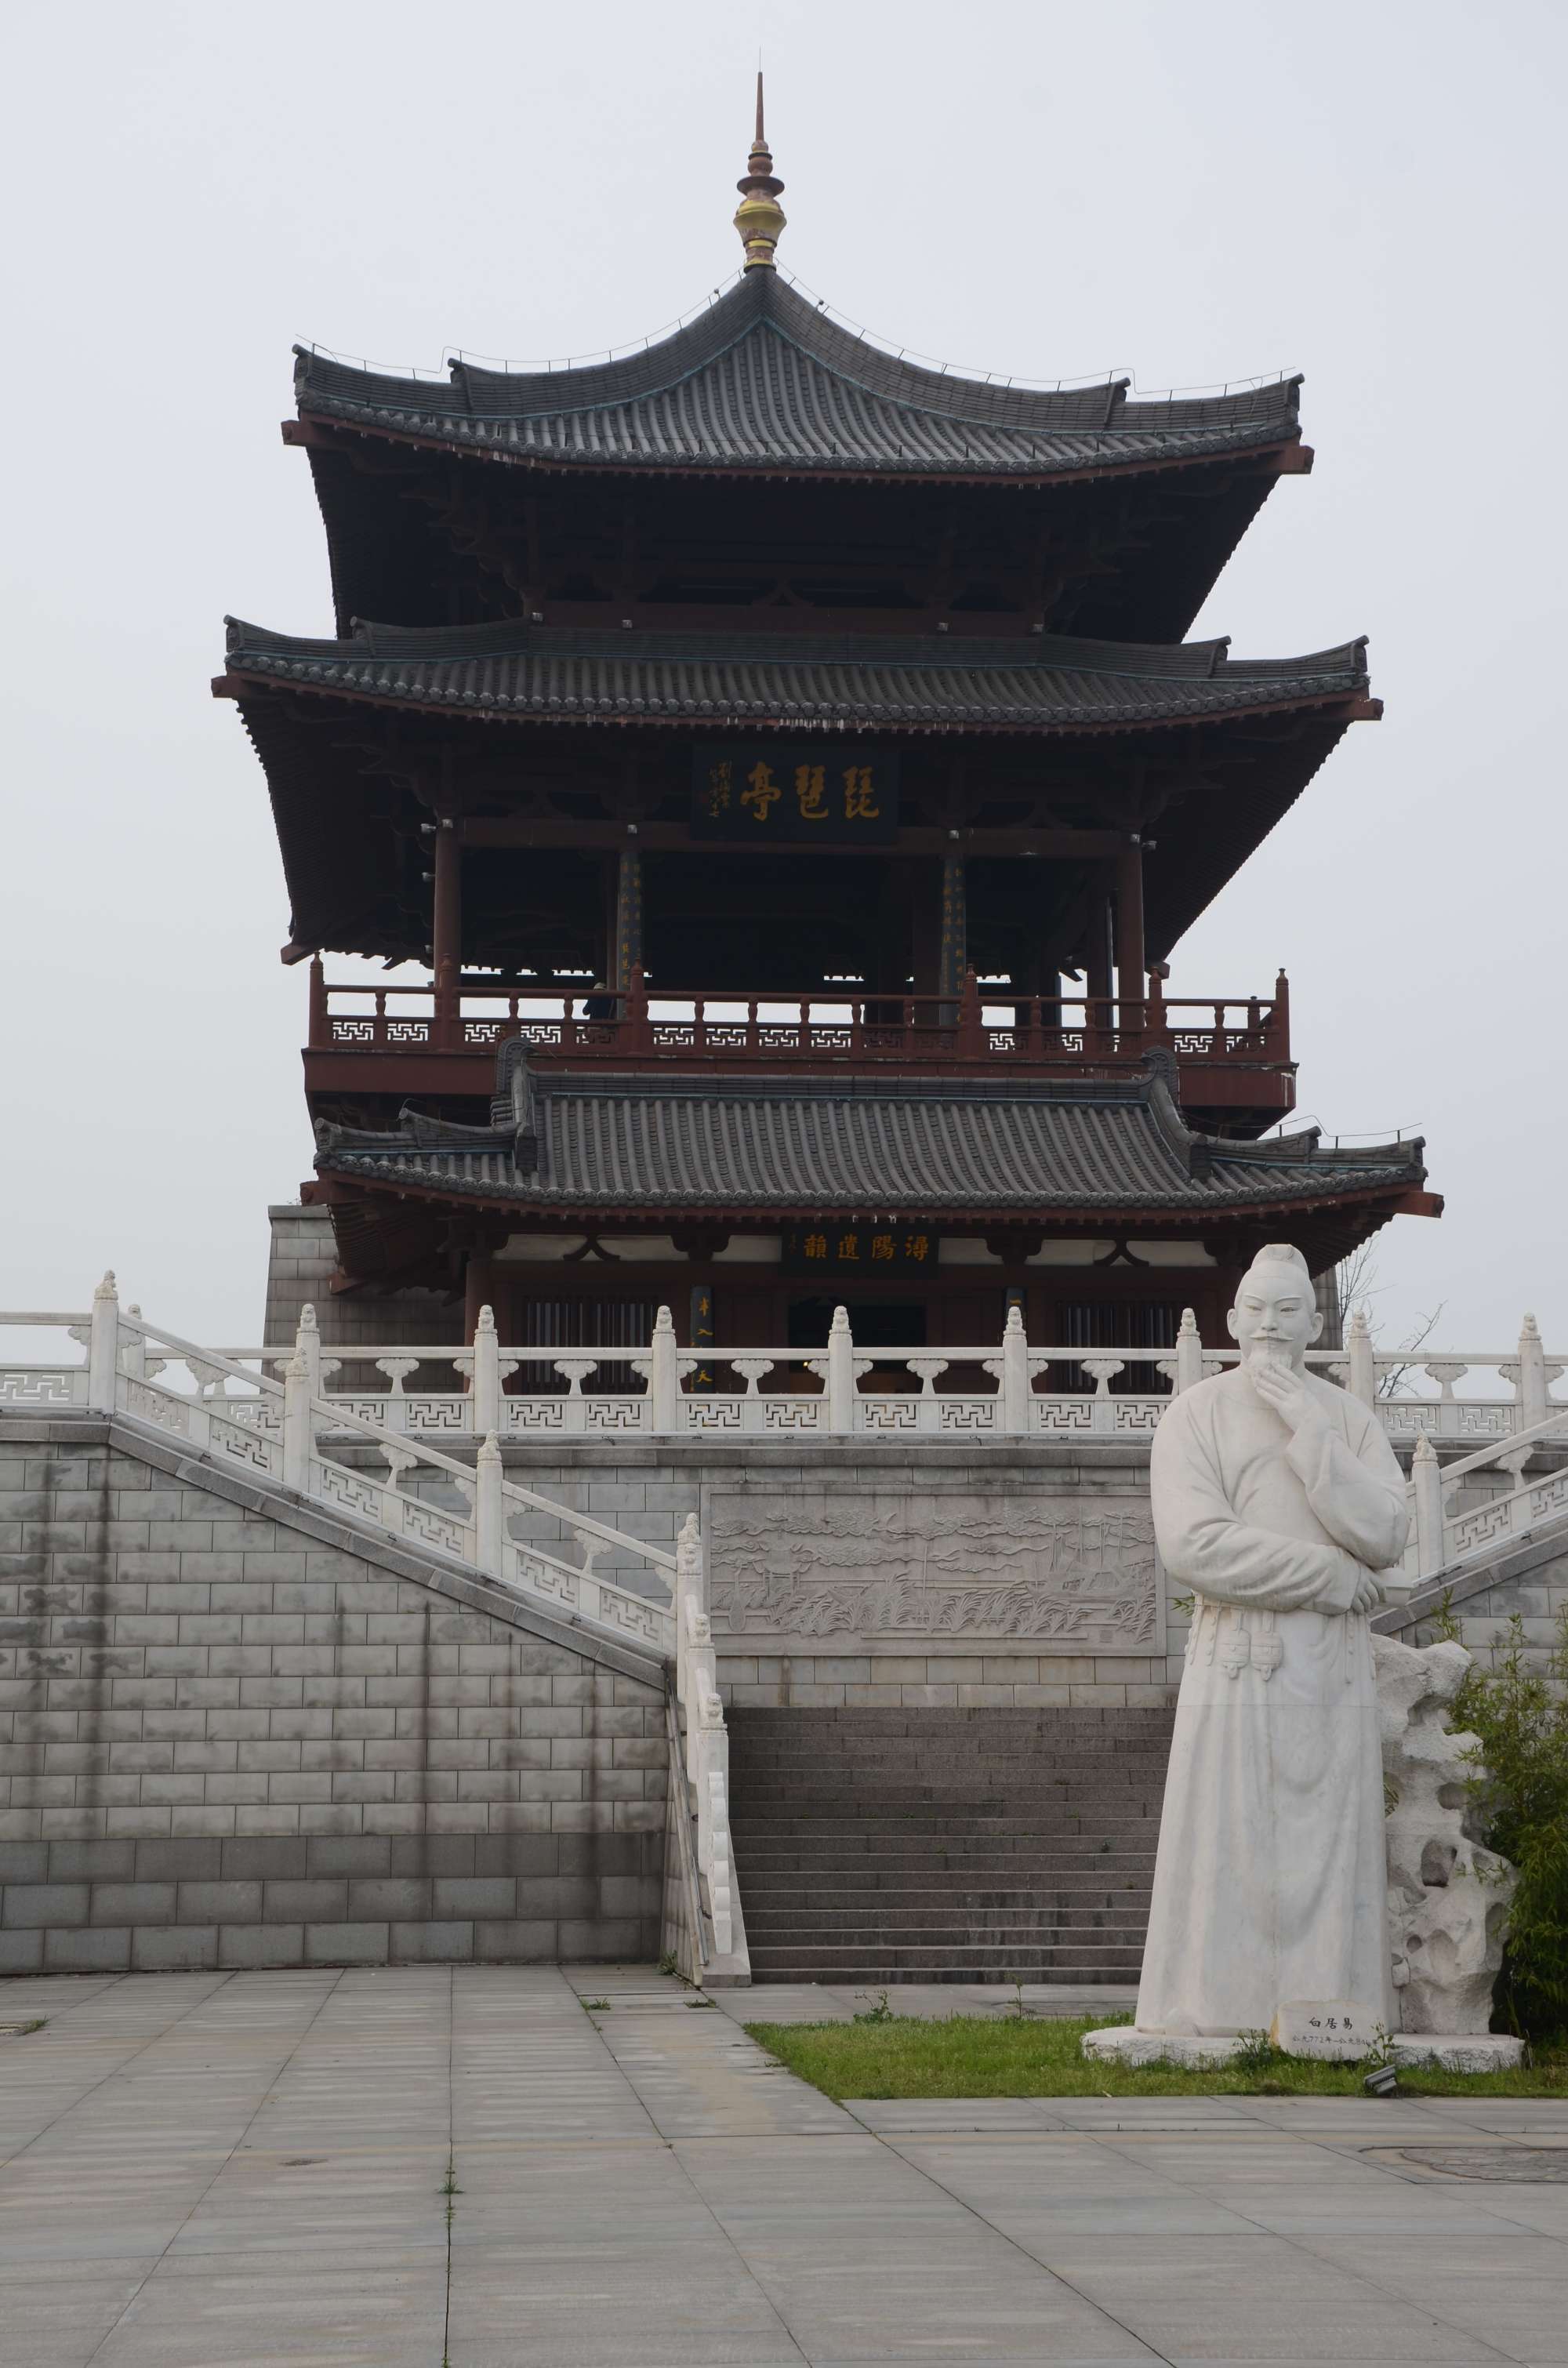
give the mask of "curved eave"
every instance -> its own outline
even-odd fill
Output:
[[[944,736],[1099,737],[1207,726],[1283,713],[1311,713],[1338,723],[1381,718],[1383,702],[1361,690],[1301,691],[1210,707],[1185,704],[1156,712],[1100,716],[993,717],[968,712],[922,716],[879,714],[867,710],[835,717],[807,716],[784,707],[696,705],[651,712],[645,708],[570,711],[544,706],[504,709],[298,681],[291,677],[238,667],[212,679],[212,695],[244,703],[255,695],[285,695],[485,725],[573,730],[612,729],[711,733],[871,733],[890,738]]]
[[[551,476],[794,482],[828,479],[835,483],[918,484],[949,487],[992,485],[1016,490],[1047,490],[1104,480],[1227,468],[1239,462],[1273,463],[1273,474],[1309,473],[1315,455],[1297,429],[1220,443],[1197,451],[1101,457],[1093,461],[1024,469],[1009,463],[921,464],[914,459],[879,461],[849,455],[766,455],[748,460],[733,455],[615,455],[522,451],[301,404],[298,420],[283,422],[285,442],[304,447],[324,443],[332,450],[347,438],[372,438],[451,459],[499,465]]]
[[[1389,1177],[1323,1190],[1176,1202],[1115,1195],[1042,1202],[1024,1195],[983,1204],[944,1201],[900,1204],[902,1213],[914,1220],[981,1227],[1022,1221],[1081,1233],[1084,1224],[1100,1218],[1124,1231],[1130,1219],[1154,1227],[1199,1229],[1219,1223],[1290,1216],[1389,1202],[1391,1215],[1415,1200],[1437,1204],[1417,1212],[1437,1214],[1441,1197],[1425,1192],[1410,1168]],[[696,1216],[748,1224],[802,1221],[835,1208],[860,1210],[870,1204],[861,1199],[746,1200],[721,1194],[657,1200],[607,1189],[600,1196],[538,1197],[450,1177],[439,1182],[397,1175],[379,1176],[369,1164],[318,1154],[313,1165],[318,1178],[388,1197],[437,1204],[460,1200],[463,1205],[566,1227],[582,1221],[602,1224],[607,1215],[640,1223],[665,1211],[677,1221]]]

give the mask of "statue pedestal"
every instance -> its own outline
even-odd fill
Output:
[[[1240,2034],[1181,2035],[1116,2026],[1085,2032],[1081,2043],[1082,2055],[1090,2061],[1114,2062],[1132,2068],[1160,2064],[1187,2069],[1218,2069],[1234,2061],[1244,2050]],[[1522,2041],[1506,2034],[1409,2033],[1392,2033],[1389,2044],[1396,2068],[1431,2067],[1469,2074],[1515,2069],[1522,2059]]]

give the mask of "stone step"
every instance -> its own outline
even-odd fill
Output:
[[[885,1873],[889,1883],[906,1883],[928,1873],[954,1873],[974,1881],[983,1875],[1012,1875],[1018,1880],[1067,1878],[1085,1867],[1107,1878],[1153,1867],[1153,1844],[1147,1850],[1092,1850],[1074,1858],[1072,1852],[1043,1850],[894,1850],[891,1851],[856,1851],[852,1850],[802,1850],[790,1846],[736,1844],[736,1860],[761,1873],[789,1866],[835,1871],[845,1884]]]
[[[881,1909],[870,1918],[863,1903],[832,1909],[814,1902],[801,1911],[748,1903],[745,1917],[750,1943],[774,1942],[790,1936],[838,1939],[874,1931],[901,1943],[938,1943],[945,1939],[978,1943],[1006,1941],[1015,1936],[1030,1937],[1040,1944],[1103,1937],[1113,1943],[1142,1944],[1147,1916],[1081,1907],[1012,1907],[990,1910]]]
[[[949,1818],[859,1819],[838,1817],[767,1819],[747,1814],[731,1816],[734,1836],[778,1845],[809,1846],[821,1841],[840,1849],[864,1848],[888,1850],[940,1847],[944,1844],[991,1850],[1039,1847],[1071,1851],[1075,1844],[1091,1855],[1109,1842],[1130,1844],[1146,1837],[1152,1849],[1159,1829],[1157,1816],[1100,1821],[1064,1818],[1058,1823]]]
[[[771,1983],[849,1988],[869,1993],[902,1986],[946,1984],[994,1987],[1003,1994],[1010,1990],[1015,1979],[1043,1987],[1130,1986],[1138,1981],[1138,1964],[1090,1964],[1062,1968],[1030,1964],[1021,1958],[1010,1968],[932,1966],[914,1968],[877,1962],[846,1964],[809,1963],[771,1968],[752,1959],[753,1984],[762,1989]],[[760,2001],[756,2020],[768,2019]]]
[[[877,1916],[891,1916],[908,1910],[944,1915],[976,1915],[1045,1910],[1073,1912],[1146,1912],[1153,1886],[1143,1882],[1096,1889],[966,1889],[956,1884],[952,1886],[878,1888],[875,1904]],[[809,1914],[860,1908],[867,1900],[866,1886],[813,1883],[757,1881],[754,1878],[747,1889],[747,1921],[755,1912]]]
[[[731,1822],[755,1979],[877,1983],[940,1980],[1130,1981],[1137,1977],[1147,1919],[1172,1720],[1170,1712],[862,1710],[847,1705],[810,1711],[739,1709],[731,1713]]]
[[[1142,1956],[1142,1939],[1129,1945],[1095,1942],[1043,1946],[1031,1937],[1013,1946],[971,1943],[944,1939],[924,1945],[887,1941],[873,1930],[855,1940],[824,1944],[813,1938],[796,1947],[768,1942],[750,1949],[753,1974],[778,1979],[841,1982],[872,1974],[885,1975],[900,1970],[910,1979],[969,1980],[992,1975],[1003,1978],[1042,1979],[1053,1971],[1060,1979],[1137,1980]]]

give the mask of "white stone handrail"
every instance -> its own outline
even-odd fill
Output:
[[[1568,1407],[1462,1459],[1441,1465],[1429,1436],[1416,1440],[1408,1490],[1413,1525],[1405,1556],[1405,1569],[1422,1583],[1503,1538],[1524,1538],[1543,1521],[1568,1510],[1568,1462],[1530,1482],[1524,1479],[1525,1465],[1542,1449],[1568,1450]],[[1451,1513],[1448,1508],[1466,1480],[1488,1469],[1510,1474],[1513,1488]]]
[[[728,1736],[717,1679],[715,1652],[708,1611],[705,1559],[696,1515],[688,1515],[677,1541],[676,1619],[676,1690],[684,1718],[684,1771],[695,1805],[697,1870],[701,1906],[716,1958],[734,1956],[739,1937],[736,1893],[730,1828]]]
[[[130,1415],[228,1466],[261,1474],[305,1497],[369,1523],[402,1543],[469,1564],[571,1623],[596,1625],[672,1661],[676,1639],[674,1610],[597,1573],[594,1561],[608,1548],[620,1565],[651,1569],[674,1588],[676,1555],[505,1478],[494,1435],[484,1437],[472,1465],[415,1438],[388,1431],[354,1409],[321,1395],[322,1353],[313,1310],[306,1308],[283,1382],[246,1372],[238,1360],[120,1310],[112,1276],[104,1277],[85,1327],[70,1316],[62,1327],[85,1338],[85,1364],[0,1369],[0,1406],[43,1412],[61,1407]],[[544,1514],[579,1543],[580,1564],[510,1535],[511,1515]],[[360,1438],[389,1464],[389,1481],[321,1452],[317,1435],[325,1431]],[[170,1361],[183,1363],[198,1379],[194,1393],[162,1385],[156,1374]],[[403,1484],[411,1469],[429,1474],[457,1504],[456,1509]],[[210,1394],[217,1377],[240,1380],[250,1394],[242,1400]],[[16,1379],[47,1387],[6,1388]]]
[[[965,1441],[1023,1437],[1072,1441],[1148,1440],[1172,1391],[1234,1361],[1234,1347],[1205,1349],[1188,1313],[1172,1349],[1032,1347],[1015,1307],[1000,1345],[922,1350],[873,1348],[855,1340],[846,1313],[837,1311],[825,1349],[678,1345],[668,1308],[661,1308],[648,1348],[549,1349],[503,1345],[485,1309],[470,1347],[422,1344],[312,1347],[312,1383],[334,1429],[468,1446],[494,1431],[503,1444],[665,1436],[789,1447],[813,1438],[852,1436],[867,1443],[938,1437]],[[1510,1352],[1378,1352],[1358,1311],[1340,1349],[1308,1351],[1308,1361],[1373,1407],[1394,1443],[1411,1447],[1424,1436],[1444,1450],[1505,1444],[1556,1410],[1550,1388],[1568,1364],[1547,1356],[1531,1317]],[[186,1364],[195,1401],[233,1422],[266,1427],[291,1350],[271,1348],[199,1349],[162,1335],[121,1354],[149,1382],[168,1364]],[[85,1366],[0,1366],[0,1405],[85,1404]],[[86,1346],[89,1317],[0,1314],[0,1325],[55,1325]],[[546,1393],[507,1387],[522,1368],[551,1367],[562,1386]],[[1454,1385],[1471,1371],[1495,1377],[1507,1395],[1460,1397]],[[411,1381],[445,1370],[449,1386],[410,1387]],[[368,1371],[385,1387],[355,1387],[355,1373]],[[1051,1388],[1076,1372],[1090,1387]]]

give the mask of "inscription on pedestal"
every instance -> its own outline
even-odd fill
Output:
[[[1053,1654],[1158,1653],[1163,1649],[1163,1611],[1152,1520],[1146,1497],[1131,1494],[1074,1499],[1043,1490],[1037,1493],[834,1491],[728,1493],[715,1490],[708,1512],[710,1599],[715,1633],[722,1636],[857,1637],[871,1644],[946,1638],[1049,1644]]]

